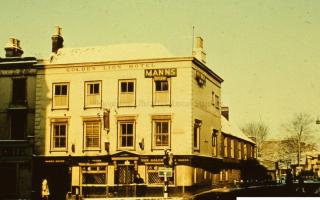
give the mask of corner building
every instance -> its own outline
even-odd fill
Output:
[[[102,196],[131,196],[136,191],[132,186],[135,174],[139,173],[149,191],[159,191],[160,196],[162,192],[163,180],[158,174],[159,167],[163,167],[164,149],[170,149],[174,160],[173,175],[169,180],[169,191],[186,191],[200,184],[212,185],[214,173],[218,174],[222,166],[220,151],[221,129],[221,119],[220,100],[222,79],[205,65],[205,54],[202,48],[202,38],[197,38],[193,57],[173,57],[163,46],[156,44],[132,44],[90,48],[61,48],[48,59],[38,65],[36,88],[38,96],[36,100],[35,139],[36,152],[35,163],[35,182],[40,183],[43,178],[47,178],[53,199],[57,194],[65,195],[68,191],[85,197]]]

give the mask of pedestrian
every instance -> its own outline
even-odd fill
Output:
[[[134,180],[134,181],[137,185],[137,196],[144,196],[145,194],[145,187],[143,177],[142,179],[139,173],[136,173]]]
[[[42,200],[49,200],[49,195],[50,195],[48,183],[47,179],[43,179],[42,184],[42,193],[41,191]]]

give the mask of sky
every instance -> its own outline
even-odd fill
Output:
[[[290,120],[295,113],[308,113],[315,118],[320,117],[320,0],[314,0],[167,0],[125,0],[121,1],[113,0],[73,0],[61,1],[39,0],[11,1],[0,0],[0,46],[4,47],[10,37],[14,36],[21,40],[21,44],[25,56],[35,56],[39,58],[48,58],[51,51],[51,36],[56,25],[61,26],[65,47],[77,47],[100,46],[123,43],[161,43],[173,54],[179,56],[191,56],[193,28],[194,26],[194,35],[203,37],[205,50],[207,55],[207,66],[224,79],[222,86],[222,104],[230,107],[230,116],[240,127],[247,123],[261,121],[270,127],[270,138],[277,138],[285,135],[282,125]],[[320,134],[320,124],[315,130],[315,134]],[[0,52],[0,58],[5,56],[4,50]]]

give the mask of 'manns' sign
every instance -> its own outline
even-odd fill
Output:
[[[169,68],[165,69],[145,69],[145,78],[162,77],[176,77],[177,75],[177,69],[175,68]]]

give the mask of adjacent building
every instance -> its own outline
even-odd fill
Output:
[[[15,38],[11,38],[5,48],[6,54],[4,58],[0,58],[0,174],[1,180],[0,195],[0,199],[21,199],[30,197],[32,189],[32,159],[33,143],[34,127],[35,105],[35,94],[36,70],[35,65],[38,61],[33,57],[22,57],[23,51],[20,45],[20,41]]]

